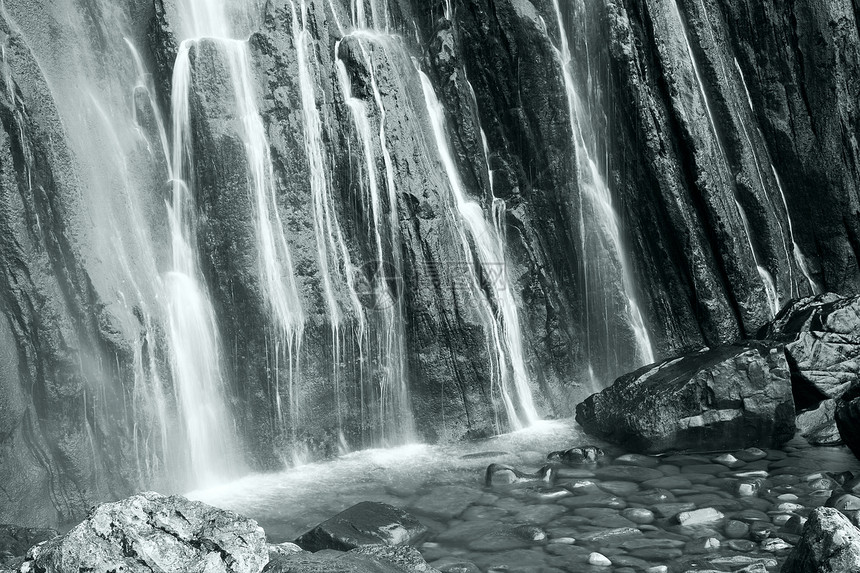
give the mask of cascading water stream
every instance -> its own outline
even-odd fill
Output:
[[[199,481],[212,481],[219,476],[226,460],[233,459],[236,454],[235,438],[226,405],[225,382],[221,370],[220,344],[215,314],[199,270],[194,245],[195,237],[191,140],[191,121],[189,105],[189,92],[191,88],[190,42],[184,41],[179,48],[172,80],[173,145],[172,156],[173,192],[172,201],[167,207],[173,246],[173,269],[166,277],[168,324],[174,385],[186,431],[193,473]]]
[[[613,206],[610,190],[593,157],[593,152],[589,150],[583,131],[583,123],[586,117],[572,73],[572,56],[569,45],[566,28],[558,0],[553,0],[560,38],[560,47],[554,49],[561,68],[566,91],[574,146],[578,164],[577,168],[580,191],[590,202],[598,219],[597,225],[605,234],[620,265],[620,277],[624,294],[627,300],[627,322],[634,335],[639,361],[643,364],[654,363],[654,354],[649,334],[634,292],[634,283],[622,240],[618,216]],[[583,235],[586,223],[582,207],[580,224]],[[587,251],[583,245],[583,256]],[[587,260],[584,264],[587,273]]]
[[[728,173],[730,181],[734,180],[728,159],[719,134],[695,54],[691,44],[687,25],[680,11],[677,0],[671,0],[671,10],[681,27],[687,52],[709,122],[710,127],[713,134],[723,163]],[[748,245],[766,292],[771,313],[775,316],[780,308],[780,302],[775,282],[772,275],[762,264],[754,245],[748,218],[743,207],[735,196],[734,201],[742,223]]]
[[[492,226],[488,224],[479,204],[467,199],[446,135],[444,110],[437,97],[429,77],[418,69],[425,101],[437,149],[445,170],[451,191],[466,259],[472,261],[473,257],[469,244],[473,242],[481,271],[489,275],[485,285],[492,295],[492,299],[483,289],[474,264],[469,265],[473,288],[484,303],[488,329],[492,335],[496,350],[496,361],[502,376],[500,388],[509,423],[515,430],[530,425],[538,419],[531,392],[523,348],[517,307],[508,278],[502,241]],[[491,309],[494,301],[497,307],[496,313]]]
[[[364,42],[371,42],[385,53],[386,49],[386,37],[378,32],[360,29],[347,34],[356,42],[370,78],[370,86],[378,114],[379,129],[375,136],[372,130],[367,104],[352,94],[352,86],[344,63],[338,56],[341,40],[335,47],[336,64],[341,88],[362,145],[366,178],[365,195],[370,208],[375,258],[371,280],[375,307],[370,314],[379,354],[378,363],[383,366],[379,374],[379,423],[383,442],[391,444],[412,441],[415,435],[406,376],[406,357],[403,309],[400,294],[391,290],[390,279],[402,280],[403,270],[400,243],[398,208],[393,166],[386,139],[385,128],[386,115],[381,93],[376,81],[374,61]],[[381,184],[378,172],[375,145],[378,141],[385,175]],[[389,216],[384,218],[382,184],[387,190]]]
[[[785,213],[788,227],[788,235],[792,245],[792,253],[797,264],[807,281],[813,294],[818,294],[824,290],[811,275],[808,261],[796,242],[792,218],[789,209],[788,204],[781,181],[769,152],[767,152],[767,157],[770,167],[775,179]],[[742,84],[750,110],[755,118],[756,112],[744,75],[737,58],[734,58],[734,64]],[[760,127],[756,126],[759,133],[760,138],[764,140]],[[793,284],[790,267],[789,266],[790,280]],[[758,161],[756,157],[756,165],[758,169]],[[748,134],[746,139],[750,140]]]

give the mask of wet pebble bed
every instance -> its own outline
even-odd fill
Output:
[[[431,489],[406,505],[415,513],[436,519],[429,525],[438,532],[420,548],[426,559],[441,570],[468,571],[463,561],[474,563],[481,571],[637,572],[736,571],[754,572],[777,571],[799,536],[804,521],[812,509],[823,505],[849,476],[843,472],[857,469],[857,462],[845,448],[812,448],[799,439],[780,450],[751,449],[727,454],[655,456],[622,455],[606,464],[559,467],[556,483],[524,482],[481,489],[458,486]],[[845,499],[849,511],[855,501]]]
[[[341,477],[320,477],[327,464],[318,464],[282,477],[246,482],[242,487],[198,493],[193,497],[252,516],[264,526],[271,542],[288,541],[354,503],[365,500],[386,502],[413,512],[431,531],[419,549],[430,564],[444,572],[652,572],[712,571],[758,573],[777,571],[795,543],[810,510],[825,504],[852,473],[860,476],[860,464],[846,448],[814,448],[798,437],[782,449],[648,457],[608,449],[600,463],[556,464],[551,482],[522,477],[512,484],[512,472],[496,472],[492,485],[486,486],[484,470],[491,463],[501,463],[531,473],[547,463],[546,450],[529,449],[546,443],[506,444],[522,448],[517,453],[472,451],[464,454],[450,450],[427,449],[407,454],[389,451],[385,460],[357,456],[350,465],[333,472]],[[849,495],[841,502],[847,514],[860,507],[860,499]]]

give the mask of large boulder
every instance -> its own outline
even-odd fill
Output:
[[[621,377],[610,387],[577,405],[576,421],[588,432],[633,451],[652,453],[683,450],[700,450],[739,449],[751,446],[770,447],[779,446],[793,437],[795,430],[795,411],[786,359],[781,347],[772,348],[755,343],[741,345],[728,345],[664,361]]]
[[[803,528],[800,540],[790,554],[781,569],[781,573],[844,573],[860,571],[860,532],[839,510],[823,507],[814,510]]]
[[[317,551],[328,549],[346,551],[364,545],[379,545],[396,546],[412,543],[428,530],[416,517],[405,511],[384,503],[365,501],[351,507],[320,524],[295,540],[296,544],[308,551]]]
[[[167,497],[153,492],[145,492],[114,503],[106,503],[96,507],[84,521],[63,535],[31,548],[20,570],[59,573],[86,571],[97,573],[120,571],[124,573],[150,573],[154,571],[192,573],[259,573],[269,559],[264,530],[253,520],[178,496]]]
[[[796,396],[800,407],[808,407],[826,398],[838,398],[853,387],[860,373],[860,296],[844,297],[829,292],[818,296],[800,299],[785,307],[776,318],[759,332],[759,338],[784,342],[791,365]]]
[[[303,552],[274,559],[264,568],[264,573],[435,573],[440,573],[426,563],[420,553],[413,547],[391,547],[383,545],[366,545],[347,552],[325,550],[315,553]]]

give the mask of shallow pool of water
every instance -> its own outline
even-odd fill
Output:
[[[709,453],[626,459],[619,448],[605,447],[606,456],[600,464],[561,465],[553,482],[531,481],[486,487],[483,480],[489,463],[502,463],[530,473],[545,465],[547,452],[592,443],[571,422],[544,422],[528,430],[473,443],[444,446],[417,445],[352,453],[330,462],[310,464],[275,474],[253,475],[216,488],[193,492],[188,496],[254,518],[264,527],[271,543],[289,541],[351,505],[366,500],[388,503],[414,512],[431,531],[419,548],[428,561],[444,570],[456,562],[470,561],[482,571],[634,572],[664,565],[669,572],[697,570],[735,571],[752,565],[751,571],[777,571],[797,537],[794,516],[806,517],[813,508],[824,504],[837,483],[826,474],[850,471],[860,475],[860,462],[845,448],[814,448],[798,437],[780,450],[734,453],[736,460]],[[589,564],[602,561],[594,552],[612,562],[607,567]]]

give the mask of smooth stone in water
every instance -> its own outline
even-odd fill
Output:
[[[751,524],[750,533],[751,538],[756,541],[760,541],[774,536],[778,528],[773,523],[757,521]]]
[[[678,514],[676,518],[679,524],[686,526],[690,526],[710,524],[721,521],[725,517],[721,512],[713,508],[704,508],[690,511],[684,511]]]
[[[590,507],[605,507],[619,509],[625,508],[627,504],[624,500],[618,497],[605,495],[580,495],[561,499],[557,502],[569,508]]]
[[[687,478],[679,476],[667,476],[651,480],[648,480],[642,483],[642,486],[646,488],[661,489],[673,489],[692,488],[692,482]]]
[[[734,457],[742,461],[747,462],[751,462],[766,458],[768,454],[764,451],[758,448],[753,447],[751,448],[747,448],[734,453]]]
[[[450,485],[437,488],[412,503],[411,508],[415,512],[443,519],[451,519],[462,514],[468,506],[478,503],[485,505],[492,505],[499,497],[466,486]]]
[[[692,503],[663,503],[661,504],[656,504],[652,506],[653,511],[662,518],[667,518],[675,516],[681,513],[694,510],[696,506]]]
[[[790,550],[793,546],[780,538],[769,538],[761,541],[760,546],[762,550],[773,553],[776,553]]]
[[[441,559],[433,562],[429,565],[441,573],[482,573],[480,568],[475,564],[469,561],[462,560],[452,557],[445,557]]]
[[[718,551],[721,545],[720,540],[712,536],[707,538],[700,538],[687,543],[684,549],[685,554],[692,555],[710,553]]]
[[[588,560],[589,564],[600,567],[608,567],[612,565],[612,563],[607,557],[600,553],[596,552],[592,552],[589,556]]]
[[[804,509],[804,506],[800,504],[788,502],[784,502],[777,505],[776,510],[781,512],[790,513],[800,511]]]
[[[654,522],[655,518],[653,511],[643,508],[628,508],[622,511],[621,515],[633,522],[639,524],[649,524]]]
[[[751,528],[745,523],[738,520],[731,519],[727,521],[725,528],[725,536],[734,539],[742,539],[748,537]]]
[[[615,496],[624,497],[629,495],[639,490],[639,486],[636,482],[622,481],[604,481],[599,484],[600,488]]]
[[[731,454],[728,453],[715,457],[712,461],[717,464],[720,464],[731,469],[735,469],[744,466],[745,462],[741,461]]]
[[[664,464],[657,467],[657,469],[663,473],[666,477],[679,475],[681,472],[680,468],[677,466],[666,464]]]
[[[753,551],[757,546],[753,541],[747,540],[738,539],[735,539],[727,541],[726,545],[730,548],[736,551],[745,552]]]
[[[620,510],[611,508],[602,508],[592,507],[590,508],[578,508],[573,511],[574,515],[585,517],[591,520],[608,518],[618,516]]]
[[[843,512],[847,512],[860,510],[860,497],[850,494],[842,494],[836,493],[827,500],[825,505],[836,509]]]
[[[629,502],[636,504],[649,505],[674,502],[676,498],[674,494],[667,490],[658,489],[637,493],[628,497]]]
[[[527,507],[515,514],[514,519],[518,522],[537,524],[544,524],[548,523],[563,513],[565,509],[556,505],[537,505]]]
[[[576,495],[600,495],[604,493],[602,489],[593,480],[587,479],[583,479],[579,480],[575,480],[563,485],[563,486]]]
[[[664,474],[658,470],[649,468],[632,466],[605,466],[596,470],[595,475],[600,479],[618,481],[624,481],[643,482],[664,477]]]
[[[637,454],[625,454],[615,459],[613,463],[621,465],[627,465],[651,468],[656,468],[660,462],[659,458]]]

